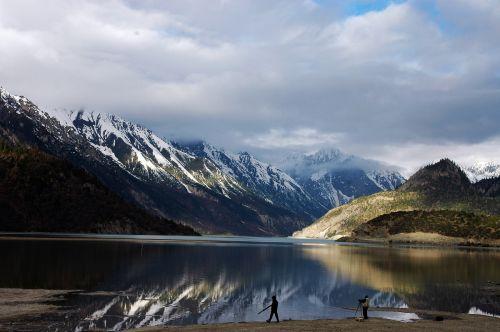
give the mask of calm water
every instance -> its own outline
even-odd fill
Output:
[[[427,248],[392,248],[340,245],[319,241],[292,241],[288,239],[263,239],[241,238],[207,238],[202,242],[185,239],[174,241],[147,241],[142,237],[135,241],[57,240],[41,240],[29,239],[0,241],[2,268],[0,275],[0,287],[82,290],[94,294],[73,296],[68,305],[79,309],[69,320],[71,327],[76,329],[94,327],[121,329],[128,327],[161,324],[182,324],[264,320],[266,313],[256,315],[275,293],[280,301],[279,312],[281,319],[341,318],[353,315],[352,307],[357,305],[357,299],[367,295],[372,299],[373,315],[402,320],[416,318],[413,314],[382,311],[376,312],[376,307],[443,310],[457,312],[479,311],[500,315],[500,302],[487,290],[500,281],[500,252],[492,250],[445,249]]]

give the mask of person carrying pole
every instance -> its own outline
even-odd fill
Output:
[[[271,311],[270,316],[268,320],[265,321],[268,323],[270,323],[272,319],[273,315],[275,315],[277,321],[279,324],[279,318],[277,310],[278,308],[278,302],[275,295],[273,295],[272,298],[272,303],[261,311],[260,310],[259,314],[268,309],[269,308],[271,308]]]

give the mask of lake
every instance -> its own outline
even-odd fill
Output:
[[[0,251],[2,255],[2,272],[0,276],[0,288],[31,288],[77,290],[83,291],[68,298],[65,305],[77,309],[66,317],[65,326],[79,331],[94,327],[119,330],[131,327],[164,324],[183,324],[266,320],[268,313],[257,314],[269,302],[273,294],[278,295],[280,319],[308,319],[353,317],[358,299],[368,295],[371,299],[371,315],[407,321],[418,317],[410,310],[438,310],[465,313],[470,312],[500,315],[500,302],[488,289],[500,282],[500,251],[495,250],[410,247],[385,247],[361,245],[341,245],[328,241],[279,238],[211,237],[173,237],[123,236],[117,240],[105,239],[0,239]],[[376,308],[408,308],[411,312],[398,312]]]

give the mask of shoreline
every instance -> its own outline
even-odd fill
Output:
[[[126,330],[130,332],[159,332],[182,331],[190,332],[207,331],[300,331],[356,331],[365,330],[369,331],[373,330],[380,331],[452,331],[495,331],[500,329],[500,319],[491,317],[466,314],[459,314],[445,313],[443,321],[439,321],[428,319],[422,319],[411,322],[402,322],[379,318],[371,318],[367,320],[357,320],[353,318],[337,319],[301,320],[295,320],[281,321],[279,324],[275,322],[270,323],[262,322],[247,322],[214,324],[198,325],[151,327],[139,328]]]
[[[347,243],[363,243],[378,244],[387,246],[400,245],[416,245],[449,248],[463,248],[500,249],[500,240],[487,240],[481,241],[477,239],[472,239],[466,238],[445,236],[435,233],[413,232],[415,233],[400,233],[388,236],[389,237],[352,237],[348,236],[340,238],[336,241]]]
[[[39,240],[44,241],[57,240],[66,241],[70,240],[85,241],[112,241],[135,242],[162,243],[187,243],[191,242],[204,243],[228,243],[257,244],[267,243],[275,245],[284,244],[307,245],[322,245],[329,244],[334,245],[371,246],[375,247],[426,248],[461,249],[494,250],[500,250],[500,242],[492,244],[471,243],[470,245],[464,244],[468,241],[425,241],[421,239],[407,238],[403,236],[391,239],[385,238],[362,238],[342,237],[336,240],[319,238],[295,237],[261,237],[230,235],[203,235],[199,236],[165,235],[115,234],[79,233],[57,233],[35,232],[0,232],[0,240]]]

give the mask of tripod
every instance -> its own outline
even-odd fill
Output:
[[[358,304],[354,317],[355,319],[357,317],[357,313],[361,305],[361,302],[358,302]]]

